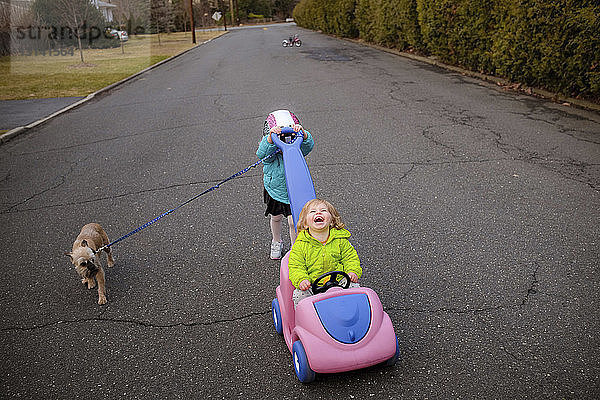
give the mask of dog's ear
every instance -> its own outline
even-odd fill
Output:
[[[72,253],[69,252],[65,252],[64,254],[69,257],[70,257],[71,261],[73,261],[73,258]]]
[[[86,239],[82,240],[81,245],[85,247],[88,247],[88,244],[86,240],[84,240]]]

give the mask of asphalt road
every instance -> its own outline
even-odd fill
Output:
[[[273,26],[267,29],[234,30],[0,146],[0,221],[2,272],[0,276],[0,397],[31,399],[147,399],[151,398],[256,399],[306,398],[323,399],[469,399],[593,399],[600,393],[599,316],[600,116],[500,89],[460,75],[366,47],[297,28]],[[344,374],[321,376],[310,386],[297,382],[286,345],[273,329],[270,307],[279,278],[278,263],[269,259],[269,222],[263,215],[261,170],[254,169],[114,246],[116,266],[107,271],[108,304],[98,307],[96,292],[84,289],[64,252],[69,250],[82,224],[99,221],[113,240],[254,162],[264,116],[278,108],[292,109],[317,142],[307,159],[318,195],[337,205],[364,266],[363,285],[376,289],[400,339],[401,359],[393,368],[376,367]],[[299,32],[303,47],[285,50],[279,43],[289,33]]]

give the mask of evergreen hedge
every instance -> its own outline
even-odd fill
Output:
[[[595,0],[342,0],[301,0],[294,10],[293,16],[299,26],[344,37],[359,38],[375,44],[436,57],[443,62],[475,71],[498,76],[572,97],[581,97],[600,102],[600,2]]]
[[[293,16],[297,24],[304,27],[315,30],[320,30],[328,33],[345,37],[355,37],[359,34],[355,21],[355,17],[354,13],[356,0],[303,0],[298,3],[294,9]]]

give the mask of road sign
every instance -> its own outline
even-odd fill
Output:
[[[221,12],[217,12],[219,11],[215,12],[212,16],[212,17],[215,21],[219,21],[220,20],[222,16]]]

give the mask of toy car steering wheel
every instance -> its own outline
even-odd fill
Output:
[[[333,287],[341,287],[346,290],[350,285],[351,281],[349,275],[342,271],[331,271],[320,276],[313,282],[312,287],[313,294],[324,293],[329,289]],[[319,282],[327,277],[331,278],[321,286],[318,285]],[[342,276],[339,282],[337,279],[338,276]]]

